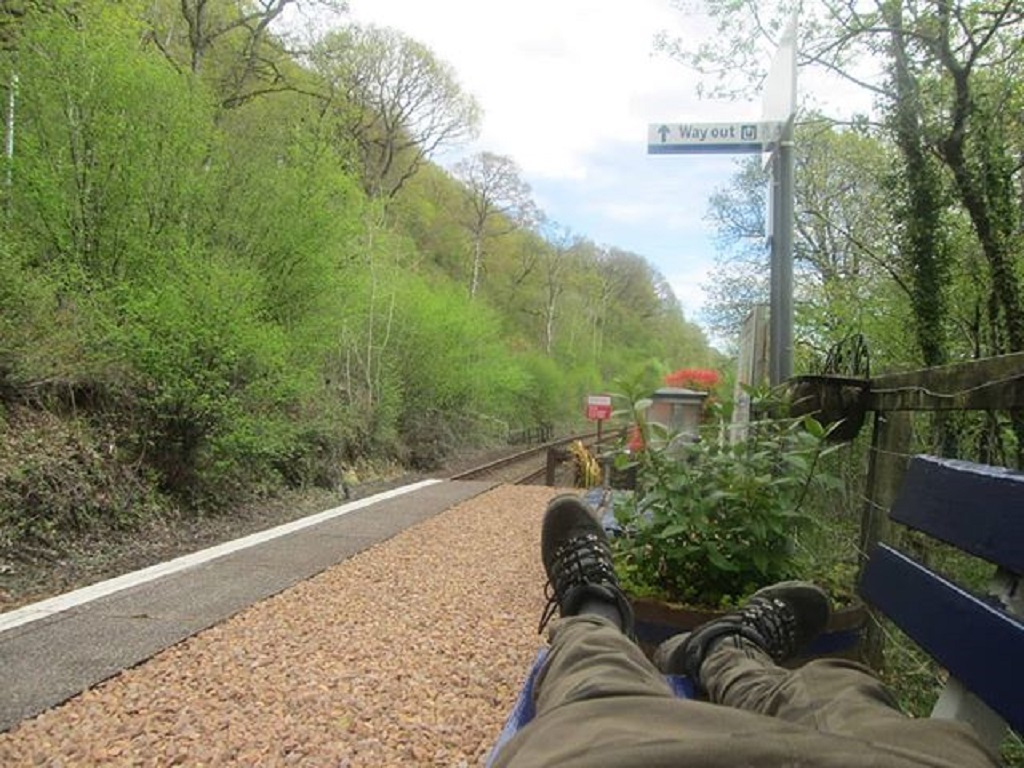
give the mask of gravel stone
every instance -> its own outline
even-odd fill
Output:
[[[539,486],[500,486],[406,531],[163,652],[144,663],[0,735],[0,766],[130,765],[135,766],[475,766],[483,763],[509,712],[532,659],[544,641],[535,631],[543,603],[543,572],[539,557],[539,527],[544,506],[558,490]]]

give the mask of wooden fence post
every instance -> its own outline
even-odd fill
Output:
[[[546,464],[545,481],[547,486],[551,487],[555,486],[556,480],[556,471],[559,465],[564,458],[565,454],[564,450],[558,447],[549,447],[547,453]]]
[[[876,411],[867,479],[867,491],[862,513],[859,553],[861,568],[874,544],[891,539],[891,524],[888,517],[889,510],[899,490],[909,459],[908,453],[911,445],[912,433],[911,413],[904,411]],[[883,659],[884,637],[877,619],[868,623],[864,644],[864,658],[875,670],[880,668]]]

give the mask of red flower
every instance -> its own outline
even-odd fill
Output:
[[[644,440],[641,431],[637,425],[633,425],[629,433],[628,446],[629,450],[634,453],[637,453],[643,450],[645,446]]]
[[[680,369],[672,372],[665,377],[665,384],[669,386],[702,390],[710,390],[719,383],[720,379],[718,372],[712,369],[695,369]]]

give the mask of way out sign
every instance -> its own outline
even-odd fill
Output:
[[[648,154],[749,153],[760,153],[770,144],[777,140],[779,130],[777,123],[750,122],[746,123],[653,123],[648,125]]]
[[[612,414],[612,397],[604,395],[589,395],[586,400],[586,419],[594,421],[599,421],[608,420]]]

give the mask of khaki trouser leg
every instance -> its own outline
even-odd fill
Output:
[[[551,656],[536,682],[536,717],[501,750],[494,764],[501,768],[677,768],[734,768],[747,765],[762,768],[922,768],[989,768],[997,765],[977,743],[967,728],[955,723],[907,719],[886,704],[844,691],[865,684],[870,692],[877,683],[862,671],[840,666],[822,675],[804,676],[804,683],[785,680],[792,674],[739,648],[716,648],[704,666],[711,673],[701,675],[732,707],[675,699],[660,674],[633,643],[606,620],[587,615],[560,620],[551,631]],[[835,707],[839,731],[825,732],[809,721],[803,697],[826,705],[826,692],[853,700],[850,707]],[[884,710],[877,718],[857,712],[860,708]],[[848,714],[860,723],[849,729],[841,725]],[[779,717],[768,717],[756,708],[774,709]],[[863,727],[868,733],[839,734]],[[758,685],[759,676],[774,682]]]
[[[775,717],[828,734],[862,739],[928,762],[931,757],[940,762],[959,754],[964,755],[965,765],[976,765],[984,752],[972,731],[965,724],[931,719],[912,719],[901,712],[893,696],[868,668],[853,661],[838,659],[816,659],[794,670],[779,667],[757,646],[739,637],[729,637],[716,644],[701,667],[702,682],[712,702]]]
[[[620,696],[651,696],[674,698],[669,686],[639,648],[608,620],[593,615],[582,615],[558,621],[551,631],[551,648],[547,663],[539,675],[536,685],[536,711],[539,716],[557,707],[574,702]]]
[[[701,667],[702,681],[712,702],[773,716],[828,732],[842,734],[857,732],[866,724],[905,719],[893,697],[867,667],[851,661],[832,659],[814,660],[795,670],[782,668],[754,644],[739,637],[727,637],[714,646]]]

